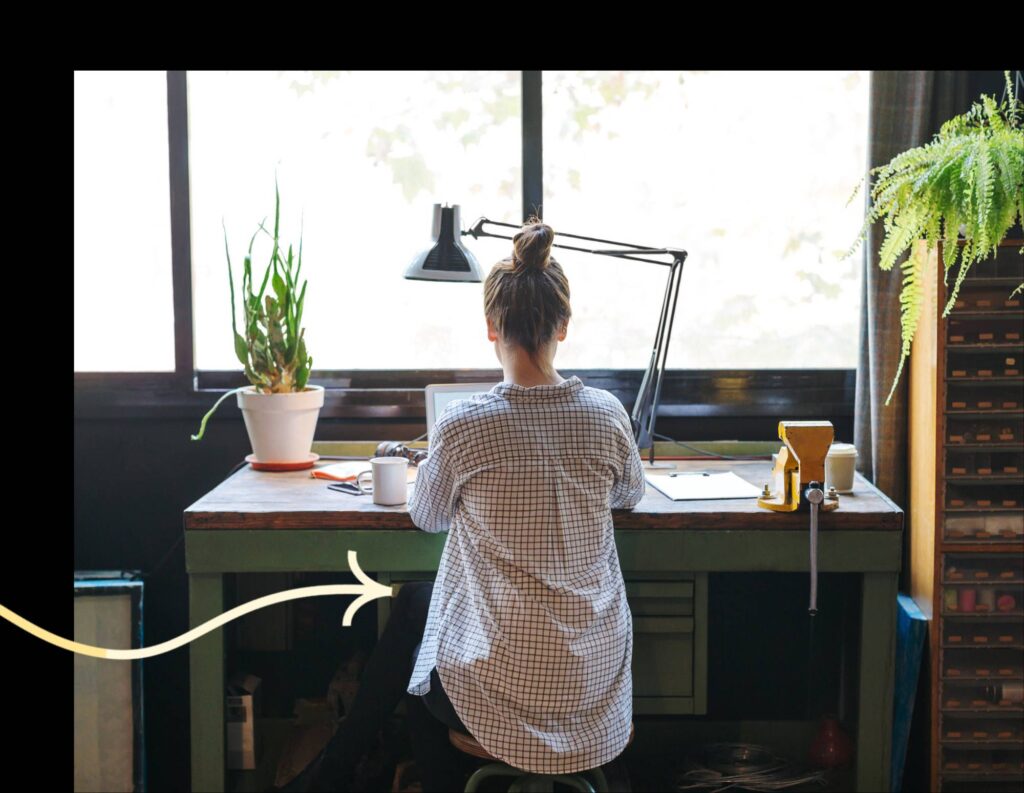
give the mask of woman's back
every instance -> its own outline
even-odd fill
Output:
[[[631,621],[615,547],[610,508],[633,507],[644,493],[643,471],[624,408],[613,395],[571,378],[558,384],[527,388],[507,382],[473,398],[452,403],[436,423],[429,458],[421,467],[409,509],[415,524],[428,531],[451,529],[439,569],[424,638],[408,690],[423,694],[434,665],[460,718],[484,747],[513,766],[536,772],[568,772],[597,766],[615,757],[627,743],[631,720]]]

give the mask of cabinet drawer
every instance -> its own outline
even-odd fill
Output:
[[[633,680],[634,698],[663,698],[692,697],[694,690],[693,662],[694,658],[694,619],[685,617],[634,617]]]
[[[693,617],[668,617],[664,616],[650,617],[638,617],[634,616],[633,621],[634,634],[645,633],[694,633],[695,623]]]
[[[688,616],[694,614],[694,597],[695,587],[693,581],[626,581],[626,589],[631,611],[634,616],[656,616],[660,615],[673,616]]]

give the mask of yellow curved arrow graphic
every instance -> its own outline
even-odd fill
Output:
[[[378,598],[391,596],[393,592],[391,587],[377,582],[367,576],[358,565],[355,551],[348,551],[348,565],[360,584],[324,585],[297,588],[264,596],[234,608],[173,639],[150,647],[126,650],[110,649],[83,644],[60,637],[35,625],[0,604],[0,616],[40,639],[67,650],[84,655],[115,660],[138,660],[163,654],[189,643],[209,632],[241,616],[269,605],[307,597],[347,594],[361,595],[350,604],[344,613],[342,623],[344,627],[349,627],[356,612],[364,605]]]

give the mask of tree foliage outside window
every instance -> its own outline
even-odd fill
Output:
[[[737,71],[543,72],[545,217],[557,230],[650,246],[680,247],[688,251],[668,363],[671,368],[852,368],[856,366],[861,272],[856,262],[839,260],[863,219],[862,207],[843,207],[852,185],[863,176],[866,160],[869,73],[865,72],[741,72]],[[658,267],[594,261],[595,256],[565,254],[574,288],[574,315],[577,343],[589,346],[572,351],[581,366],[637,367],[643,363],[652,341],[665,275]],[[791,119],[796,108],[810,108],[795,124]]]

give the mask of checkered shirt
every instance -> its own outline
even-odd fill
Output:
[[[489,753],[512,766],[535,773],[569,773],[601,766],[618,756],[628,743],[632,717],[632,622],[615,544],[611,509],[635,507],[646,491],[642,463],[624,407],[609,391],[587,387],[575,375],[559,384],[525,387],[504,381],[485,393],[449,403],[434,426],[427,460],[420,464],[408,509],[415,525],[428,532],[449,532],[434,586],[424,637],[408,690],[420,696],[430,690],[430,672],[436,666],[442,684],[462,722]]]

